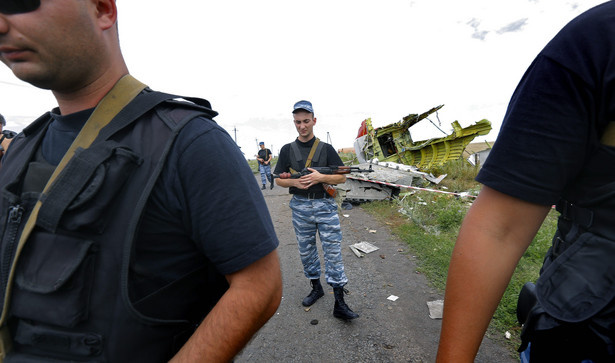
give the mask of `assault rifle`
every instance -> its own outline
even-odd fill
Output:
[[[310,168],[322,174],[348,174],[352,172],[373,172],[371,164],[369,169],[360,169],[359,167],[345,166],[337,166],[315,167],[310,167]],[[309,174],[313,172],[305,168],[301,171],[292,173],[286,172],[278,174],[273,174],[273,178],[288,179],[296,179]],[[334,198],[337,194],[337,190],[329,184],[323,183],[322,184],[325,190],[330,196]]]

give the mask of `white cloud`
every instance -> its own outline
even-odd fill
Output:
[[[317,0],[302,2],[288,0],[226,1],[179,0],[172,3],[160,0],[123,0],[118,2],[120,17],[120,36],[124,54],[132,74],[155,89],[209,99],[220,114],[216,119],[238,142],[249,158],[257,151],[256,139],[265,141],[276,153],[283,144],[291,141],[297,136],[291,121],[291,105],[300,98],[313,101],[318,121],[315,131],[325,141],[328,133],[336,149],[351,146],[361,121],[370,116],[377,126],[397,121],[409,113],[421,113],[436,105],[445,104],[439,115],[445,131],[455,119],[466,125],[484,118],[491,120],[496,129],[488,138],[493,140],[509,99],[522,74],[535,56],[568,20],[601,1],[521,0],[488,1],[390,0],[377,2],[364,0]],[[9,119],[9,126],[21,116],[34,118],[55,105],[48,92],[4,83],[20,84],[5,68],[0,73],[0,111]],[[428,124],[413,131],[416,140],[439,133],[434,127]]]

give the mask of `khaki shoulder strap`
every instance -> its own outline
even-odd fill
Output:
[[[305,164],[305,168],[307,168],[311,166],[311,163],[317,148],[320,142],[318,138],[316,138],[314,143],[311,149]]]
[[[615,147],[615,121],[610,121],[603,133],[602,137],[601,138],[601,143],[608,146]]]
[[[14,279],[16,265],[21,252],[35,225],[39,210],[40,210],[45,194],[72,157],[78,148],[88,148],[96,138],[101,130],[127,105],[147,86],[128,74],[120,79],[105,97],[101,101],[95,109],[54,171],[32,211],[26,223],[18,243],[7,283],[7,288],[5,292],[3,310],[0,319],[0,326],[4,326],[6,322],[11,295],[12,283]],[[0,360],[3,354],[0,347]]]

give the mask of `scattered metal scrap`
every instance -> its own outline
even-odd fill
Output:
[[[369,163],[358,164],[365,166],[371,164],[373,173],[355,173],[348,175],[345,183],[337,185],[336,189],[345,193],[345,199],[357,202],[388,199],[398,195],[402,186],[422,185],[428,183],[439,184],[446,176],[446,174],[436,177],[431,174],[419,171],[417,167],[391,162],[381,162],[374,160]]]
[[[429,311],[429,317],[432,319],[442,319],[443,309],[443,300],[434,300],[436,301],[431,301],[427,302],[427,304]]]
[[[363,241],[349,246],[352,251],[356,256],[360,258],[366,256],[364,255],[375,251],[379,249],[379,248],[368,242]]]

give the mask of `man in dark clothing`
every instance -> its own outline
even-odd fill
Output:
[[[325,277],[328,284],[334,288],[335,304],[333,313],[335,317],[346,320],[357,318],[359,315],[353,312],[344,301],[344,287],[348,281],[344,269],[341,252],[342,233],[336,203],[324,190],[323,184],[340,184],[346,180],[345,175],[324,175],[308,166],[344,166],[342,161],[331,145],[319,141],[312,132],[316,121],[312,105],[309,101],[299,101],[294,106],[293,113],[295,126],[299,135],[295,141],[282,147],[275,170],[276,175],[286,172],[300,172],[306,165],[311,173],[295,179],[276,179],[279,186],[287,187],[293,196],[289,205],[292,210],[292,218],[305,275],[310,281],[312,290],[302,303],[305,306],[310,306],[325,294],[320,281],[321,266],[316,244],[316,233],[320,235],[325,262]]]
[[[207,101],[191,98],[191,102],[151,90],[131,77],[119,49],[116,0],[0,1],[0,58],[19,79],[53,92],[59,106],[39,118],[17,135],[7,150],[0,173],[0,306],[2,310],[0,356],[6,362],[229,362],[275,312],[281,300],[281,275],[276,250],[278,243],[266,205],[248,165],[231,137],[211,119],[216,115]]]
[[[3,115],[0,114],[0,158],[3,156],[5,151],[12,140],[16,133],[12,131],[3,129],[6,125],[6,120]]]
[[[262,185],[262,190],[266,190],[266,183],[268,180],[271,184],[269,189],[273,189],[274,185],[273,177],[271,173],[271,169],[270,162],[271,164],[272,155],[271,151],[267,148],[266,149],[263,141],[259,142],[260,150],[258,151],[257,160],[259,164],[259,169],[261,177]]]
[[[521,351],[526,355],[528,345],[530,362],[614,362],[615,358],[615,226],[612,219],[615,212],[615,122],[615,2],[609,1],[585,12],[570,22],[546,45],[527,70],[512,97],[495,145],[476,179],[485,185],[464,220],[452,255],[446,288],[442,329],[437,360],[441,362],[473,362],[486,329],[518,262],[532,241],[553,204],[560,213],[557,230],[535,286],[526,290],[531,305],[518,310],[523,326]]]

